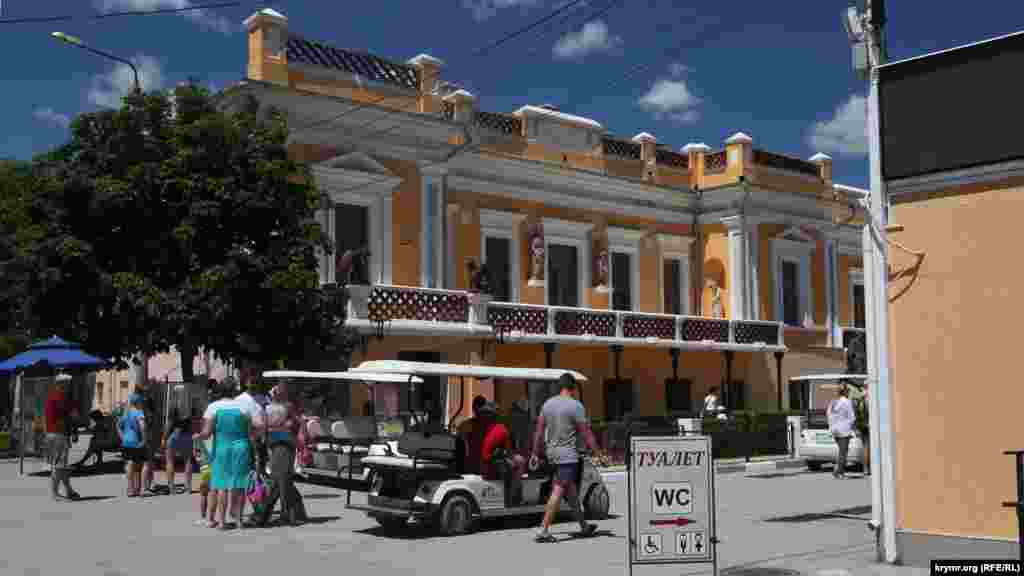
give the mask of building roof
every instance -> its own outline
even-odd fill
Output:
[[[415,67],[404,64],[396,63],[368,53],[344,50],[319,42],[307,40],[297,35],[289,34],[287,45],[287,58],[289,62],[318,66],[342,71],[376,81],[414,90],[419,89],[419,74]]]

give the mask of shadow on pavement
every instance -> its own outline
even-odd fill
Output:
[[[868,505],[833,510],[828,512],[820,513],[807,513],[785,516],[772,517],[763,519],[764,522],[775,523],[797,523],[812,522],[829,519],[840,518],[859,520],[867,519],[856,516],[870,514],[872,506]]]
[[[340,498],[343,496],[340,494],[316,493],[311,494],[303,494],[302,497],[305,500],[319,500]]]
[[[73,501],[77,502],[90,502],[110,500],[117,498],[114,496],[105,495],[107,496],[82,496],[76,500]]]
[[[344,490],[351,488],[352,492],[367,492],[367,487],[365,483],[354,481],[348,481],[347,479],[314,474],[310,474],[305,477],[296,477],[294,481],[297,484],[314,486]]]

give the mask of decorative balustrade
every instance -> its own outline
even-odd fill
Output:
[[[705,174],[717,174],[724,173],[727,167],[727,155],[725,150],[708,154],[704,158],[704,168]]]
[[[368,319],[372,322],[387,322],[395,320],[409,320],[443,322],[460,322],[464,323],[469,321],[469,296],[468,292],[445,290],[378,285],[373,287],[369,294],[368,309]]]
[[[642,147],[637,143],[606,137],[602,139],[602,151],[605,156],[614,156],[627,159],[640,160]]]
[[[447,328],[459,324],[474,324],[481,328],[490,328],[499,339],[518,336],[541,338],[577,337],[610,339],[617,343],[633,340],[639,343],[678,342],[777,347],[784,346],[783,325],[777,322],[696,317],[637,312],[547,306],[488,301],[486,297],[470,292],[384,285],[370,287],[349,287],[351,300],[366,300],[350,308],[350,318],[380,324],[396,321],[412,321],[445,323]],[[429,334],[429,327],[424,327],[424,333]]]
[[[522,123],[521,119],[515,116],[505,114],[477,111],[474,118],[474,122],[479,126],[492,131],[511,136],[517,136],[522,134]]]
[[[779,170],[803,174],[814,177],[819,177],[819,171],[816,164],[800,159],[769,152],[764,150],[755,149],[752,151],[753,161],[755,165],[765,166]]]
[[[682,154],[666,149],[660,149],[660,148],[655,151],[656,163],[660,165],[664,165],[680,169],[688,169],[689,165],[689,158],[687,154]]]

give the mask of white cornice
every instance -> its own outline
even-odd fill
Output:
[[[572,238],[585,239],[588,234],[593,230],[595,224],[586,222],[580,222],[551,218],[543,218],[542,222],[543,226],[543,232],[545,236],[558,236]]]
[[[645,142],[655,143],[657,142],[657,138],[649,133],[643,132],[638,134],[632,138],[632,141],[640,143],[647,143]]]
[[[721,219],[721,223],[725,225],[729,231],[742,231],[747,224],[749,224],[748,220],[745,215],[739,214],[732,214]]]
[[[808,161],[815,163],[830,162],[833,160],[829,155],[819,152],[810,157]]]
[[[596,199],[582,191],[575,190],[564,192],[552,190],[548,187],[520,185],[449,172],[448,181],[449,188],[480,194],[541,203],[547,206],[577,209],[582,205],[586,205],[587,209],[592,211],[654,219],[664,223],[679,224],[692,224],[694,215],[684,209],[668,209],[643,206],[626,206],[620,201]]]
[[[513,114],[519,116],[542,116],[562,123],[569,124],[595,131],[602,132],[605,130],[601,124],[593,120],[586,118],[544,108],[527,105],[516,110]]]
[[[887,181],[886,186],[889,197],[895,200],[905,196],[920,192],[928,192],[980,183],[995,182],[1006,179],[1024,177],[1024,159],[1001,163],[902,179]]]
[[[613,227],[607,227],[606,231],[608,238],[609,245],[634,246],[640,242],[647,234],[645,230],[641,230]]]
[[[742,132],[737,132],[726,140],[724,144],[750,144],[753,142],[752,138],[748,135]]]
[[[251,31],[257,22],[258,20],[265,19],[281,26],[287,26],[288,21],[287,17],[272,9],[268,8],[264,8],[248,17],[243,21],[243,25],[246,27],[247,31]]]
[[[345,197],[351,197],[376,198],[390,194],[402,183],[402,178],[398,176],[386,176],[381,174],[345,169],[337,169],[320,166],[313,166],[311,170],[319,187],[335,201]]]
[[[514,227],[525,220],[526,216],[523,214],[515,212],[486,209],[479,209],[479,218],[481,228],[497,229],[503,229],[507,230],[514,229]]]
[[[689,143],[680,149],[682,153],[699,152],[710,152],[711,148],[702,142],[700,143]]]
[[[444,61],[427,54],[420,54],[408,60],[406,64],[416,67],[421,67],[425,65],[433,66],[439,68],[444,66]]]
[[[695,238],[691,236],[687,236],[663,234],[657,234],[657,241],[663,252],[677,254],[688,255]]]

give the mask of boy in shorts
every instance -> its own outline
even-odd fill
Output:
[[[212,474],[212,466],[211,459],[212,451],[210,450],[209,441],[200,441],[194,451],[194,455],[201,464],[199,472],[199,478],[200,508],[201,516],[197,524],[206,524],[214,522],[214,516],[216,509],[216,495],[213,496],[213,502],[211,506],[209,502],[210,488],[210,482]],[[208,512],[209,510],[209,517],[207,520]]]

